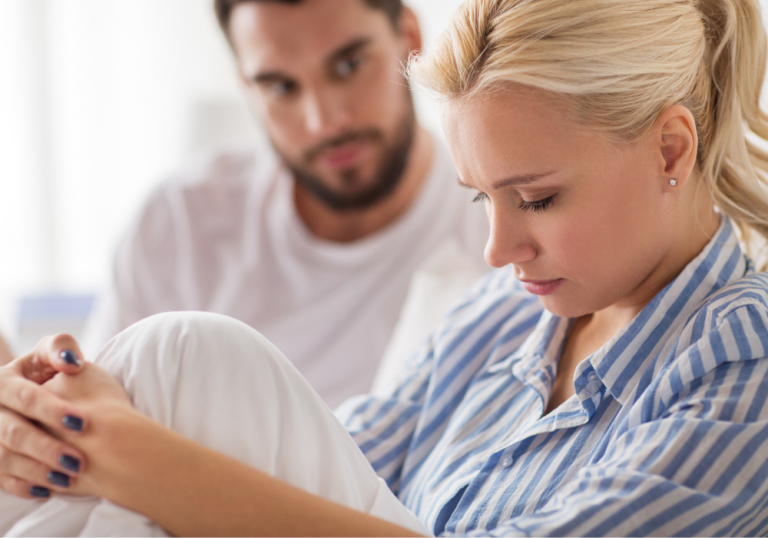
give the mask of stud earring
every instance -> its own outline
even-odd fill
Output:
[[[677,185],[677,180],[673,178],[669,180],[669,185],[674,187],[675,186]]]

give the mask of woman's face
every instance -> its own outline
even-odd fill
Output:
[[[574,122],[553,97],[545,92],[523,88],[513,91],[448,102],[441,107],[442,122],[462,183],[478,192],[477,202],[484,204],[492,227],[485,253],[486,261],[495,268],[510,265],[528,290],[540,296],[543,306],[558,316],[575,317],[637,300],[644,284],[663,263],[673,246],[669,226],[676,226],[668,178],[664,177],[665,159],[654,136],[632,144],[618,145]]]

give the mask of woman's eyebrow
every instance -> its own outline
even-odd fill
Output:
[[[557,171],[549,171],[547,172],[532,174],[524,174],[512,176],[501,180],[496,181],[491,184],[494,190],[510,186],[528,185],[542,178],[555,174]],[[460,187],[472,189],[472,187],[463,182],[461,178],[458,178],[458,183]]]

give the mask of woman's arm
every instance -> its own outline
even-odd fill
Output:
[[[406,529],[369,515],[326,500],[291,486],[240,462],[195,443],[156,423],[134,410],[122,388],[108,372],[92,364],[68,364],[62,360],[62,351],[77,348],[73,340],[61,337],[44,343],[33,353],[0,370],[0,405],[5,406],[0,417],[0,432],[17,427],[10,419],[26,421],[25,416],[46,425],[56,439],[36,428],[28,421],[20,442],[5,443],[2,459],[8,462],[34,459],[55,469],[55,455],[62,449],[74,451],[83,464],[68,488],[50,488],[72,494],[99,495],[147,516],[174,534],[189,535],[408,535],[412,533]],[[40,484],[39,477],[27,475],[23,465],[14,465],[16,470],[10,492],[24,495],[29,485]],[[61,427],[62,416],[76,416],[82,419],[82,429],[78,433]],[[59,370],[65,370],[69,375],[56,375]]]
[[[70,441],[91,456],[88,477],[81,480],[88,489],[96,489],[99,495],[147,516],[175,535],[329,536],[415,536],[408,529],[326,500],[284,483],[242,463],[189,440],[122,405],[102,405],[98,412],[90,414],[92,422],[90,434]]]

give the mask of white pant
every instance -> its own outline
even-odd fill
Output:
[[[308,492],[426,534],[428,530],[405,508],[376,474],[355,443],[330,410],[279,350],[253,329],[235,320],[220,315],[196,313],[174,313],[154,316],[131,327],[113,339],[94,361],[114,375],[126,389],[137,409],[153,419],[191,439],[237,459]],[[164,531],[150,520],[102,499],[56,496],[45,502],[22,500],[0,492],[0,533],[12,536],[165,536]]]

